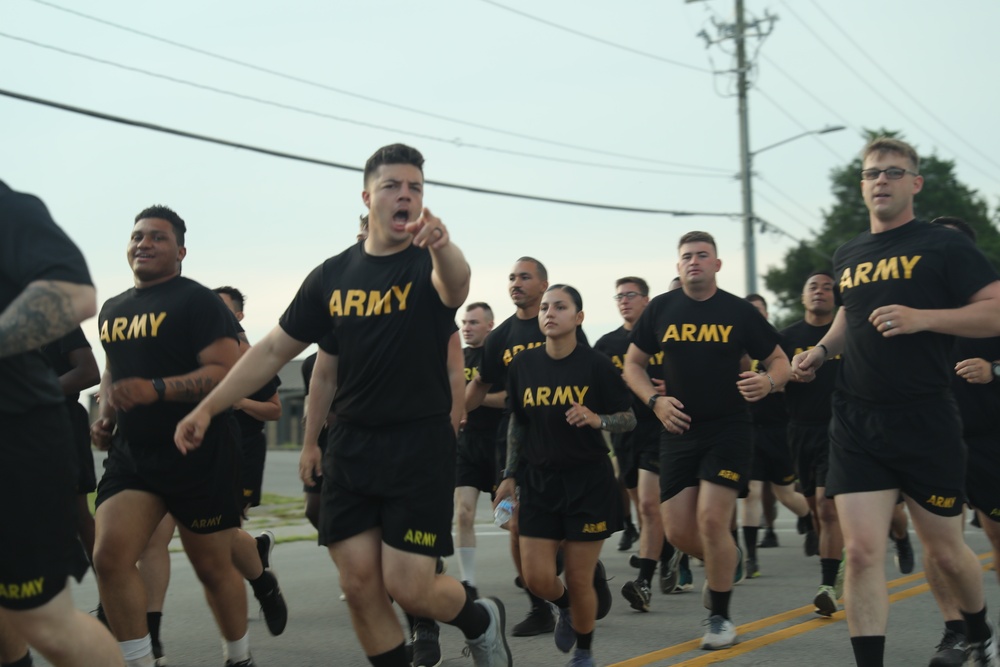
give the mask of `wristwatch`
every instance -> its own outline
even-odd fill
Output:
[[[598,415],[600,420],[600,430],[607,430],[607,420],[605,416],[603,415]]]
[[[654,406],[656,401],[661,396],[658,394],[653,394],[647,401],[647,405],[651,410],[655,410]]]
[[[156,391],[157,395],[159,401],[163,401],[165,396],[166,389],[164,380],[161,378],[154,378],[151,380],[154,390]]]
[[[992,378],[995,379],[1000,379],[1000,362],[994,360],[991,364]]]

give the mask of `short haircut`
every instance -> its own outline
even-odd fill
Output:
[[[536,266],[536,271],[540,279],[547,282],[547,271],[544,265],[538,260],[529,256],[524,256],[517,259],[515,263],[526,262],[533,262]]]
[[[899,139],[883,136],[872,139],[864,148],[861,155],[863,163],[871,154],[895,153],[910,160],[913,167],[913,171],[919,173],[919,157],[915,149],[909,144]]]
[[[223,286],[213,289],[213,292],[226,295],[233,301],[236,306],[238,311],[243,311],[246,298],[240,290],[231,286]]]
[[[678,244],[678,249],[684,245],[690,243],[709,243],[717,253],[717,246],[715,240],[709,233],[700,231],[691,231],[682,236]]]
[[[494,315],[492,310],[490,306],[485,302],[474,302],[469,304],[465,307],[465,311],[468,312],[477,308],[482,308],[486,317],[487,321],[494,321]]]
[[[806,283],[812,278],[820,275],[825,276],[836,282],[836,280],[833,274],[830,270],[824,269],[815,269],[810,272],[806,279]]]
[[[403,144],[392,144],[379,149],[367,160],[364,171],[364,182],[366,186],[370,177],[377,171],[380,166],[390,164],[408,164],[417,167],[423,173],[424,158],[418,150]]]
[[[367,231],[369,226],[369,216],[370,215],[366,214],[359,217],[359,231],[363,233]]]
[[[640,289],[641,294],[644,296],[649,296],[649,287],[646,281],[641,278],[633,276],[627,276],[618,279],[615,284],[616,288],[624,284],[632,283],[637,285]]]
[[[956,230],[962,232],[974,242],[976,241],[977,235],[972,226],[963,219],[957,217],[947,216],[940,216],[930,221],[933,224],[938,224],[952,227]]]
[[[765,298],[761,295],[756,293],[751,293],[746,296],[745,300],[749,302],[753,302],[755,301],[760,302],[764,307],[766,311],[767,308],[767,302]]]
[[[583,304],[582,297],[578,291],[578,290],[571,286],[564,284],[556,284],[549,287],[545,292],[551,292],[555,290],[562,290],[569,294],[571,298],[574,302],[577,308],[578,312],[583,310]]]
[[[142,210],[140,213],[135,216],[134,223],[138,223],[142,219],[156,218],[168,221],[174,229],[176,239],[179,246],[184,246],[185,241],[186,225],[184,220],[175,212],[167,206],[159,205],[154,205]]]

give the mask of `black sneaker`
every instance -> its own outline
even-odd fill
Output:
[[[598,559],[595,569],[593,582],[597,598],[596,620],[604,619],[610,611],[612,604],[612,594],[607,582],[608,580],[605,568],[602,562]]]
[[[555,627],[555,621],[549,604],[543,602],[543,604],[530,610],[524,620],[513,626],[511,632],[512,636],[523,637],[534,636],[553,632]]]
[[[811,513],[797,518],[797,532],[801,535],[805,535],[809,531],[813,529]]]
[[[758,544],[758,548],[775,548],[779,546],[778,540],[776,534],[772,528],[768,528]]]
[[[909,574],[913,571],[915,563],[913,549],[908,533],[900,540],[893,539],[895,546],[896,554],[894,559],[898,569],[901,574]]]
[[[629,556],[629,565],[634,568],[639,569],[641,565],[641,558],[638,554],[634,553]]]
[[[480,598],[477,588],[467,581],[463,580],[461,583],[465,589],[468,596],[475,600]]]
[[[622,595],[629,603],[631,607],[637,611],[644,612],[649,612],[650,608],[651,592],[647,582],[641,579],[627,582],[623,586],[621,590]]]
[[[152,649],[155,667],[166,667],[167,662],[162,644],[160,641],[152,641]]]
[[[412,647],[412,667],[438,667],[442,661],[439,639],[439,626],[432,619],[417,618],[414,624]]]
[[[990,634],[989,638],[983,641],[968,643],[966,651],[966,667],[998,667],[1000,664],[1000,656],[998,656],[996,641],[997,640],[996,633],[993,628],[992,624],[987,621],[989,626]]]
[[[803,545],[805,556],[810,557],[819,555],[819,537],[815,530],[809,529],[805,534],[804,545]]]
[[[224,667],[255,667],[252,657],[248,657],[248,659],[243,661],[238,662],[234,662],[227,660]]]
[[[684,554],[680,550],[675,549],[673,555],[668,559],[660,562],[660,588],[662,593],[667,594],[672,593],[676,587],[679,579],[679,564]]]
[[[255,596],[260,604],[269,632],[275,636],[281,635],[286,626],[288,613],[287,606],[279,587],[276,577],[269,571],[265,570],[262,576],[267,578],[271,584],[266,591],[259,594],[254,590]]]
[[[639,538],[639,534],[634,524],[629,523],[624,530],[620,539],[618,546],[618,551],[628,551]]]
[[[965,664],[966,652],[968,647],[965,635],[946,628],[941,641],[937,646],[937,651],[929,663],[929,667],[961,667]]]
[[[255,538],[257,549],[262,565],[265,570],[270,569],[270,558],[276,542],[274,534],[270,530],[265,530]]]

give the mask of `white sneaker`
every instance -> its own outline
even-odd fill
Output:
[[[992,624],[988,622],[990,632],[990,636],[987,640],[980,642],[970,642],[967,648],[965,667],[1000,667],[1000,657],[998,657],[996,632]]]
[[[737,635],[735,627],[732,621],[719,615],[713,615],[706,621],[708,629],[702,640],[701,648],[707,650],[713,650],[731,647],[735,643]]]

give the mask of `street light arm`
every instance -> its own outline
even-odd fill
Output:
[[[751,157],[755,156],[760,153],[796,140],[806,136],[813,135],[824,134],[844,130],[846,126],[830,126],[820,129],[807,131],[766,146],[749,153]]]

